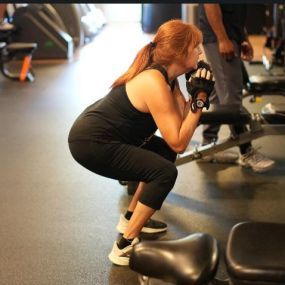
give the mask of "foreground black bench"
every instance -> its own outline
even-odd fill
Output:
[[[130,268],[139,273],[140,284],[147,284],[152,285],[152,282],[158,279],[178,285],[285,285],[285,224],[276,223],[254,222],[241,222],[231,229],[227,245],[225,258],[229,279],[224,280],[220,280],[215,277],[218,264],[218,247],[215,239],[208,234],[196,233],[182,239],[170,241],[143,241],[134,246],[130,259]]]
[[[216,273],[218,262],[218,250],[217,241],[209,235],[201,233],[196,233],[175,241],[145,241],[138,244],[132,254],[130,261],[130,268],[139,273],[176,284],[204,284],[212,279]]]
[[[252,285],[256,284],[269,285],[285,284],[285,224],[258,222],[243,222],[233,227],[230,233],[227,246],[226,255],[226,262],[229,275],[233,285],[247,284]]]

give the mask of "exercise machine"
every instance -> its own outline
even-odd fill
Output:
[[[102,11],[95,6],[95,4],[74,4],[52,3],[51,5],[57,12],[61,18],[65,25],[68,34],[70,34],[73,39],[75,49],[83,45],[97,35],[106,23],[106,19]]]
[[[174,3],[170,4],[154,3],[156,4],[142,4],[141,17],[141,22],[142,30],[146,33],[155,33],[160,25],[168,20],[176,18],[179,19],[182,17],[182,6],[183,5]]]
[[[249,63],[250,65],[259,64],[263,64],[265,72],[265,74],[253,75],[249,76],[244,65],[243,70],[245,86],[248,92],[281,92],[285,95],[285,4],[277,4],[267,5],[265,12],[267,20],[264,29],[267,35],[266,41],[263,50],[262,61],[253,61]]]
[[[79,9],[78,4],[72,4],[54,3],[49,4],[54,8],[62,20],[65,26],[66,32],[72,37],[74,44],[74,48],[76,48],[83,45],[84,43],[84,35],[83,30],[81,26],[81,17]]]
[[[36,59],[68,59],[73,56],[74,48],[72,37],[67,32],[64,23],[54,8],[49,4],[29,4],[25,6],[16,7],[12,16],[12,22],[15,26],[16,30],[11,37],[13,42],[37,42],[38,47],[33,56]]]
[[[82,17],[81,18],[81,25],[84,33],[85,41],[86,42],[87,42],[93,39],[101,30],[106,23],[106,20],[104,15],[101,10],[96,7],[95,4],[80,4],[79,6],[81,13]]]
[[[272,22],[271,26],[267,24],[267,27],[264,28],[267,35],[266,42],[264,46],[264,51],[262,59],[263,64],[266,70],[270,70],[275,66],[273,65],[284,67],[285,69],[285,60],[284,62],[285,56],[284,52],[285,44],[285,5],[281,4],[275,4],[267,6],[266,13],[267,17],[272,16]]]
[[[204,110],[200,118],[199,124],[210,124],[210,123],[231,125],[237,122],[249,125],[249,130],[246,132],[236,136],[230,136],[229,138],[203,146],[195,147],[195,149],[186,152],[178,156],[176,160],[176,165],[178,166],[204,157],[230,148],[236,146],[249,142],[264,136],[281,135],[285,135],[285,104],[280,104],[276,105],[272,103],[268,103],[262,108],[261,113],[254,113],[252,114],[247,111],[245,107],[234,105],[216,105],[212,104],[208,110]]]
[[[172,284],[181,285],[285,285],[285,224],[278,223],[246,221],[234,225],[230,231],[226,247],[225,260],[228,275],[228,279],[222,280],[215,277],[218,267],[220,256],[217,240],[211,235],[204,233],[195,233],[181,239],[169,241],[143,241],[135,245],[131,254],[129,265],[131,269],[139,274],[139,285],[154,285],[153,281],[158,279]]]

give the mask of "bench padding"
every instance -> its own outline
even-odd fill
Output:
[[[37,43],[21,43],[14,42],[16,43],[11,43],[6,46],[7,50],[11,52],[16,51],[20,51],[29,53],[33,51],[37,48]]]
[[[202,233],[196,233],[184,238],[172,241],[143,241],[135,245],[130,257],[130,263],[129,265],[131,269],[143,275],[159,279],[179,285],[204,285],[213,278],[216,272],[218,263],[218,249],[217,242],[212,236]]]
[[[232,228],[229,237],[226,252],[226,261],[230,277],[239,282],[232,284],[285,284],[285,224],[258,222],[244,222],[238,224]]]
[[[203,110],[199,123],[204,124],[209,124],[213,123],[222,124],[236,124],[234,123],[248,124],[251,119],[251,115],[243,106],[235,105],[236,104],[229,105],[211,104],[209,110]]]

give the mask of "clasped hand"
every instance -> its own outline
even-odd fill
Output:
[[[215,81],[214,83],[212,71],[209,65],[205,62],[201,60],[201,61],[198,62],[198,66],[196,70],[195,70],[190,73],[185,74],[186,80],[186,86],[187,90],[191,97],[191,108],[192,112],[196,112],[197,111],[197,107],[196,102],[197,101],[199,93],[205,93],[206,97],[205,101],[203,100],[205,104],[206,109],[208,109],[210,104],[209,103],[209,97],[214,87]]]

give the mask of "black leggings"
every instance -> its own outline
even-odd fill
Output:
[[[161,208],[163,202],[173,187],[177,177],[177,169],[174,163],[176,158],[176,154],[166,143],[161,137],[153,136],[149,142],[142,147],[138,147],[126,144],[106,143],[101,143],[89,141],[79,141],[69,143],[69,148],[74,159],[80,164],[89,170],[97,174],[113,179],[127,181],[142,181],[146,183],[145,188],[139,200],[143,204],[157,210]]]

